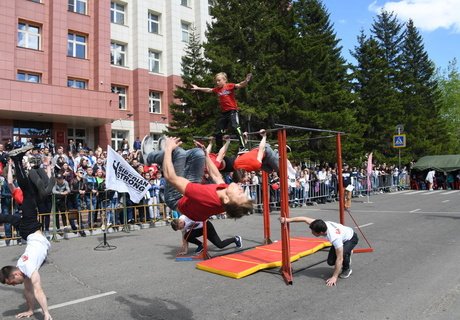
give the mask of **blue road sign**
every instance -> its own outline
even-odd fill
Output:
[[[406,147],[406,135],[404,134],[393,135],[393,147],[396,148],[402,148]]]

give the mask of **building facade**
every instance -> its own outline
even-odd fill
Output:
[[[125,137],[131,145],[136,138],[148,134],[157,137],[165,130],[170,118],[168,105],[173,102],[173,92],[176,86],[181,84],[181,59],[192,29],[203,39],[209,12],[208,0],[127,0],[123,1],[97,0],[16,0],[12,1],[0,1],[0,33],[3,40],[0,49],[0,143],[19,138],[25,143],[29,138],[35,145],[47,139],[53,139],[56,145],[66,145],[70,138],[91,148],[109,145],[117,149]]]

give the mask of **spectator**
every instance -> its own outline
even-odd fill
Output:
[[[56,181],[52,191],[55,197],[55,206],[56,210],[55,221],[55,226],[57,229],[57,233],[63,236],[63,232],[60,228],[59,217],[61,217],[64,228],[64,232],[69,232],[69,227],[67,224],[67,219],[66,214],[67,210],[66,199],[67,201],[67,196],[70,192],[70,189],[68,183],[64,178],[62,174],[58,174],[56,177]]]
[[[133,144],[133,149],[136,151],[141,149],[141,141],[139,137],[137,137]]]
[[[22,142],[20,137],[16,135],[15,140],[13,143],[13,149],[15,149],[22,148],[24,145],[24,143]]]

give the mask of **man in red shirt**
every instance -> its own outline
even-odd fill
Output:
[[[221,174],[210,158],[205,155],[204,149],[196,148],[185,150],[179,146],[183,143],[177,137],[162,137],[158,143],[160,150],[154,151],[152,140],[146,137],[141,148],[143,153],[147,150],[153,150],[142,158],[147,164],[154,163],[162,163],[163,173],[166,180],[165,193],[165,202],[171,210],[176,210],[196,221],[203,221],[213,215],[226,212],[229,217],[238,218],[248,214],[253,208],[253,204],[239,185],[235,183],[225,184]],[[206,165],[209,175],[215,183],[211,184],[201,184],[205,166]],[[164,144],[164,150],[161,149]]]
[[[239,110],[235,96],[235,89],[243,88],[247,86],[252,77],[250,72],[243,81],[236,84],[228,82],[226,73],[221,72],[215,75],[216,87],[210,88],[199,87],[193,84],[191,90],[199,91],[207,93],[214,93],[218,96],[221,112],[221,116],[218,121],[215,135],[217,148],[221,148],[223,143],[222,138],[226,130],[230,125],[238,134],[240,142],[240,148],[245,149],[246,147],[245,142],[242,136],[239,120],[238,110]]]

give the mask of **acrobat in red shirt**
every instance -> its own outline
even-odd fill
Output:
[[[184,196],[179,201],[177,207],[178,211],[195,221],[204,221],[213,215],[225,212],[220,199],[217,194],[217,190],[227,188],[228,184],[210,184],[188,183],[185,190]]]
[[[235,96],[235,84],[233,83],[227,83],[222,87],[216,87],[212,89],[213,92],[218,95],[220,104],[221,112],[225,112],[233,110],[239,110]]]

